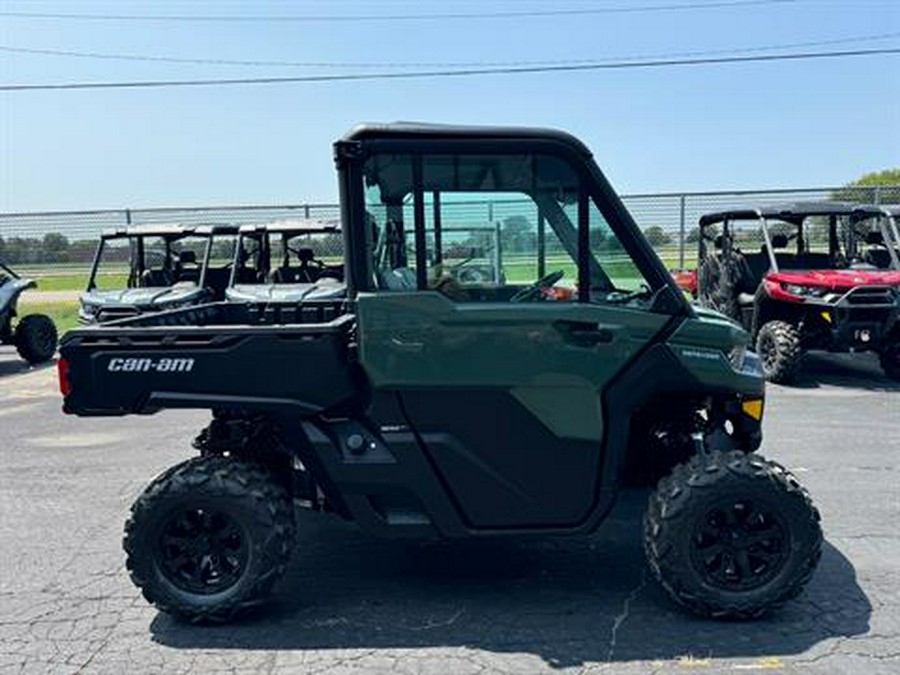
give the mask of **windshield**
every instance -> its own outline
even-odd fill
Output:
[[[887,218],[875,216],[861,217],[855,214],[810,215],[798,223],[769,218],[764,220],[764,238],[778,269],[808,270],[819,269],[857,269],[861,270],[900,269],[895,234]],[[746,229],[752,229],[755,221],[740,221]]]
[[[897,259],[898,245],[894,238],[893,229],[887,219],[882,217],[873,217],[862,220],[845,220],[840,239],[841,251],[850,266],[871,266],[878,269],[900,269]]]
[[[344,269],[343,260],[343,238],[340,231],[330,228],[317,231],[277,230],[241,234],[235,257],[235,267],[231,284],[313,284],[323,281],[342,281]]]
[[[142,288],[167,287],[179,283],[200,283],[211,236],[185,235],[120,235],[102,238],[89,283],[88,289],[109,290],[127,288]],[[232,244],[225,239],[215,257],[219,265],[230,264]]]
[[[583,179],[567,161],[552,154],[439,154],[423,156],[417,170],[412,155],[375,154],[364,165],[366,215],[371,238],[374,286],[381,291],[437,290],[456,301],[479,302],[567,301],[586,300],[600,303],[649,302],[649,284],[587,189]]]

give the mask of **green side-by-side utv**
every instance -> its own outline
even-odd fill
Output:
[[[689,305],[582,143],[566,133],[539,129],[390,124],[360,126],[334,144],[341,203],[346,294],[285,307],[257,302],[208,304],[69,331],[63,339],[59,369],[65,412],[79,416],[149,414],[172,408],[217,409],[232,438],[164,472],[137,498],[126,526],[127,568],[147,599],[163,610],[197,621],[223,621],[261,600],[284,571],[295,542],[294,506],[330,512],[384,537],[475,537],[591,534],[604,520],[621,490],[653,488],[642,527],[649,569],[676,601],[704,617],[755,618],[797,595],[815,569],[823,543],[818,514],[806,492],[786,469],[756,453],[762,439],[764,377],[745,330],[720,314]],[[531,216],[503,252],[501,273],[463,284],[442,265],[444,206],[491,199],[529,200]]]

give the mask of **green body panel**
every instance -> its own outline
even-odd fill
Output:
[[[430,388],[486,388],[507,390],[558,437],[601,441],[603,433],[599,393],[632,356],[661,330],[669,317],[629,308],[562,302],[484,303],[455,303],[436,292],[361,294],[357,297],[360,361],[376,389]],[[591,346],[575,345],[555,323],[574,322],[593,325],[610,333],[612,340]]]
[[[696,316],[683,322],[667,342],[670,348],[688,372],[699,382],[715,390],[738,392],[746,396],[760,396],[764,394],[765,381],[758,372],[737,372],[729,362],[727,356],[733,348],[747,346],[750,335],[741,327],[720,313],[707,309],[695,308]]]
[[[603,428],[600,403],[597,392],[589,386],[585,387],[577,387],[549,384],[539,384],[529,387],[517,387],[511,391],[512,396],[531,412],[558,437],[601,442]]]

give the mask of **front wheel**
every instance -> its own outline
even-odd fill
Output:
[[[283,574],[291,549],[294,529],[292,503],[288,492],[260,465],[227,457],[212,456],[191,459],[168,470],[153,481],[133,505],[131,515],[126,524],[123,545],[127,555],[126,564],[133,582],[140,588],[145,598],[161,610],[194,621],[226,622],[244,608],[260,603],[275,581]]]
[[[764,375],[767,380],[776,383],[787,383],[793,380],[799,365],[802,353],[799,331],[792,325],[786,322],[776,320],[765,323],[758,332],[756,343],[756,350],[760,358]]]
[[[886,376],[895,380],[900,380],[900,342],[896,342],[884,349],[880,354],[880,364]]]
[[[18,352],[22,358],[32,364],[44,362],[52,358],[56,350],[58,338],[57,330],[54,323],[48,316],[41,314],[31,314],[22,318],[17,324],[15,332],[15,341]]]
[[[818,513],[806,492],[791,474],[779,465],[755,454],[732,451],[695,456],[662,480],[651,498],[644,520],[644,546],[651,571],[674,600],[695,613],[706,617],[736,619],[754,619],[778,607],[799,593],[810,578],[820,558],[822,539]]]

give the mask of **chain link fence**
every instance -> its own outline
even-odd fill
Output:
[[[143,224],[261,224],[302,219],[313,219],[334,223],[339,223],[340,212],[337,204],[303,204],[282,206],[132,209],[70,212],[20,213],[0,214],[0,261],[44,275],[82,273],[89,269],[101,231]],[[758,206],[806,200],[836,199],[861,203],[900,204],[900,186],[879,186],[692,193],[646,194],[624,196],[623,200],[648,239],[669,267],[691,267],[696,259],[697,222],[702,214],[729,208]],[[523,229],[533,226],[537,219],[532,202],[497,201],[466,205],[452,224],[462,229],[495,229],[505,239],[521,235]]]

